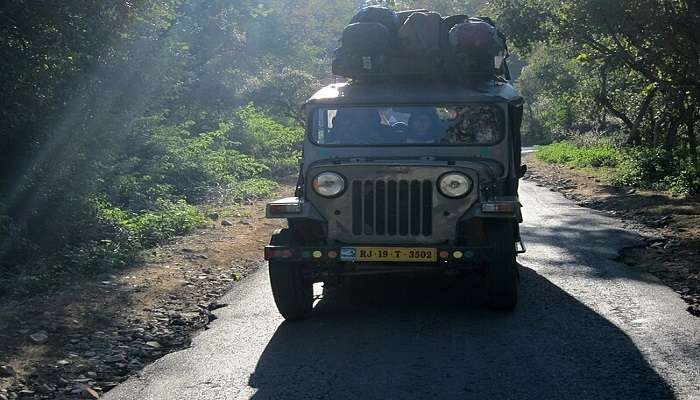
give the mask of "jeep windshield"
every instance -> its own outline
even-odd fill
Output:
[[[316,109],[312,116],[311,141],[318,145],[337,146],[390,145],[456,146],[483,146],[497,144],[504,136],[504,120],[502,110],[494,104],[466,104],[464,105],[432,106],[381,106],[373,107],[341,106]]]

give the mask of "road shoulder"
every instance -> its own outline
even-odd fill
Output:
[[[638,232],[646,239],[639,246],[624,248],[621,253],[620,260],[631,267],[650,273],[672,288],[686,303],[687,311],[696,316],[700,316],[700,243],[700,198],[676,198],[666,193],[648,190],[622,189],[613,187],[605,183],[604,171],[574,169],[567,166],[548,164],[536,159],[534,154],[527,154],[523,158],[529,169],[525,179],[560,193],[581,206],[601,211],[620,219],[628,229]]]
[[[262,250],[273,230],[284,225],[284,221],[264,219],[264,199],[251,204],[225,207],[210,215],[210,225],[189,235],[177,238],[172,243],[148,250],[145,264],[98,276],[70,282],[48,292],[21,298],[4,298],[0,303],[0,400],[20,398],[96,398],[162,356],[189,346],[193,337],[216,318],[217,309],[227,306],[219,300],[235,283],[260,267]],[[282,184],[278,192],[285,194],[291,190],[291,186]]]

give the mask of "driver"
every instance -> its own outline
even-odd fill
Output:
[[[332,129],[330,130],[328,139],[325,143],[330,144],[354,144],[357,139],[355,135],[357,128],[354,126],[352,117],[348,114],[347,110],[340,109],[336,114],[332,121]]]
[[[333,119],[333,127],[329,133],[329,137],[328,144],[376,144],[386,140],[386,134],[388,127],[382,125],[380,116],[377,109],[364,107],[357,107],[355,108],[342,108],[337,111],[336,115]]]
[[[361,107],[354,109],[359,126],[358,134],[360,135],[360,142],[364,144],[386,144],[388,139],[387,135],[390,131],[391,128],[387,125],[382,124],[382,120],[378,109],[374,108]]]

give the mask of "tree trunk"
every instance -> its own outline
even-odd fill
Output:
[[[686,123],[688,131],[688,143],[691,159],[694,166],[698,166],[698,157],[697,140],[694,127],[695,125],[695,104],[692,103],[688,105],[687,112],[687,123]]]
[[[657,87],[655,87],[648,92],[641,105],[638,113],[630,129],[630,132],[625,142],[626,145],[637,145],[641,144],[641,137],[639,127],[650,106],[653,99],[657,91]]]
[[[643,144],[648,146],[651,142],[653,145],[655,132],[657,128],[657,120],[655,116],[655,110],[652,104],[647,114],[648,122],[650,129],[647,134],[643,139]]]
[[[665,143],[666,156],[670,166],[673,159],[673,151],[677,143],[677,138],[678,128],[680,124],[679,118],[672,116],[671,115],[671,119],[668,130]]]
[[[653,128],[653,145],[654,147],[658,147],[661,143],[661,132],[660,134],[662,127],[667,123],[665,122],[669,119],[666,113],[664,113],[659,119],[655,121]]]
[[[623,121],[626,127],[630,130],[632,130],[634,122],[629,119],[623,112],[615,108],[611,101],[607,96],[607,89],[608,73],[607,66],[600,67],[600,91],[596,97],[596,101],[603,106],[612,114],[616,117]]]

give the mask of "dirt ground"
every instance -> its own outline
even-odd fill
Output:
[[[79,280],[56,291],[31,298],[0,298],[0,400],[20,398],[59,399],[96,398],[150,362],[169,352],[189,346],[191,336],[216,318],[214,310],[226,306],[215,301],[245,275],[260,266],[263,248],[274,229],[285,226],[284,220],[265,220],[263,200],[251,204],[210,209],[210,225],[187,236],[178,238],[170,244],[152,249],[147,253],[147,262],[143,265],[88,280]],[[292,192],[292,186],[284,183],[277,192],[285,196]]]
[[[646,238],[643,246],[625,249],[621,255],[620,260],[633,267],[642,269],[654,275],[677,292],[688,304],[687,311],[694,315],[700,316],[700,197],[686,198],[673,197],[667,193],[647,190],[621,189],[606,184],[606,170],[580,170],[558,165],[547,164],[536,159],[532,153],[523,158],[528,167],[526,178],[560,193],[583,206],[604,211],[625,221],[629,228],[638,231]]]

